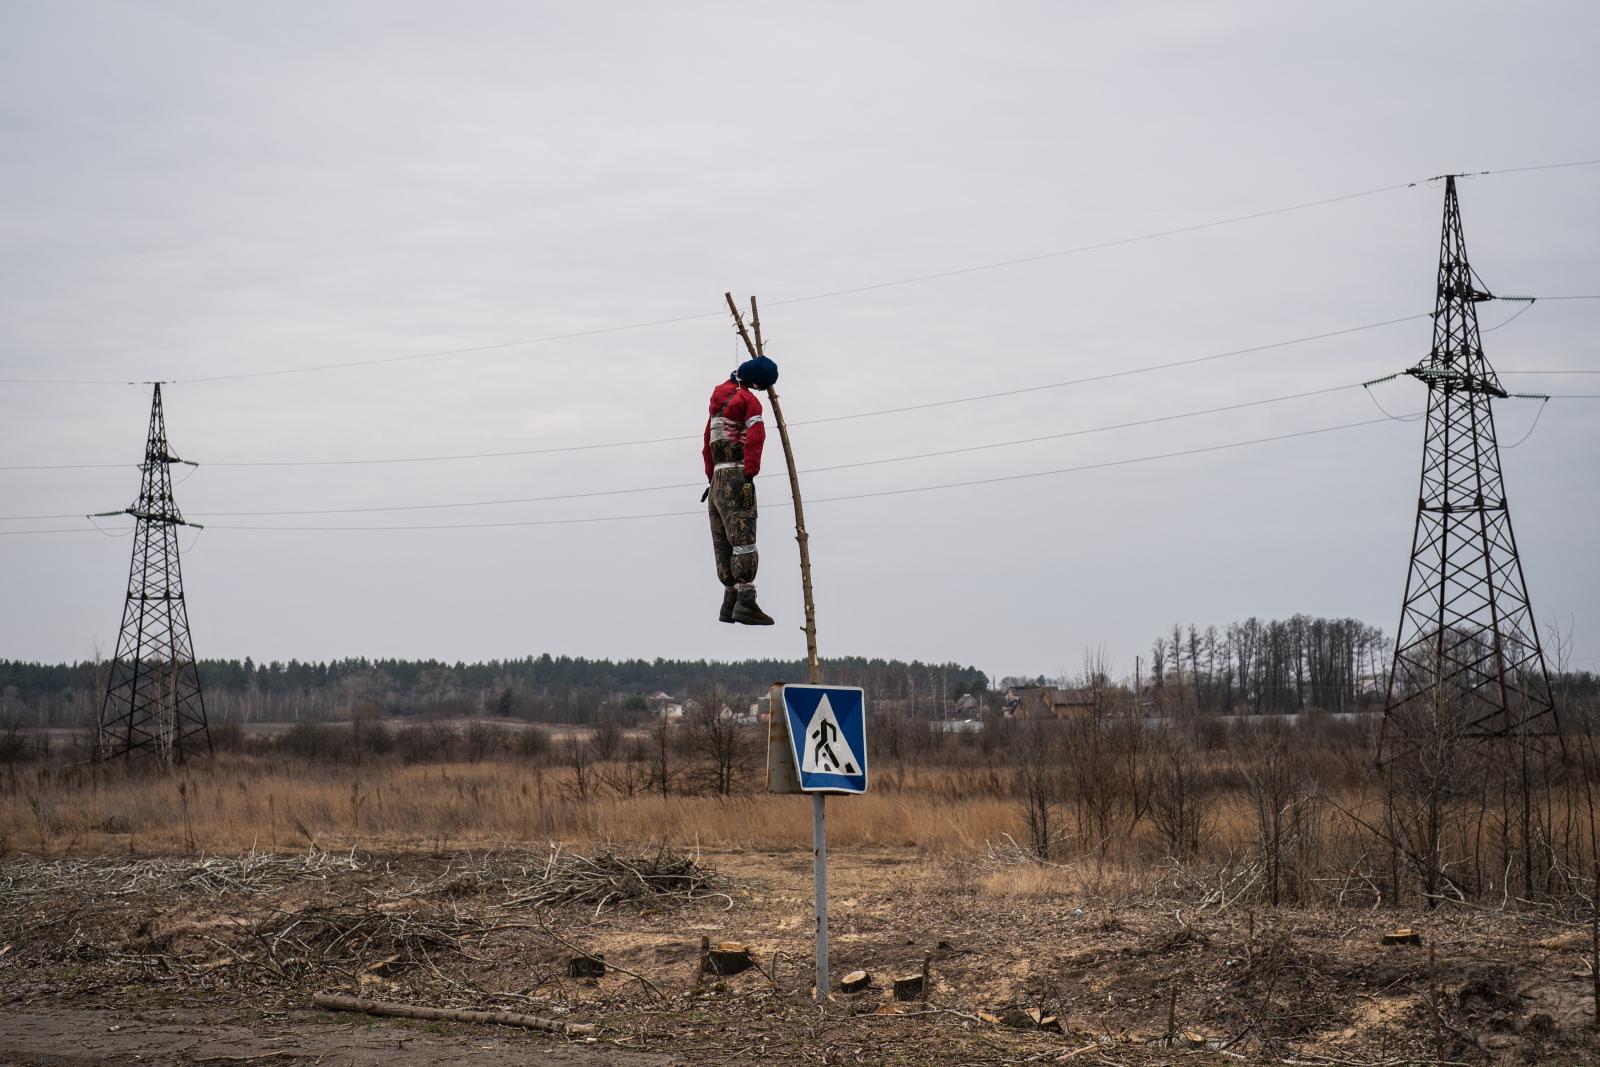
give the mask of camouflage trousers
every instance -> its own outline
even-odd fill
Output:
[[[753,482],[747,480],[741,467],[732,466],[714,470],[708,498],[708,509],[717,574],[724,587],[753,584],[757,571],[758,557],[756,545],[757,510]]]

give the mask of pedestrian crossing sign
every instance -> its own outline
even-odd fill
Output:
[[[786,684],[782,691],[789,736],[802,792],[860,794],[866,792],[868,781],[864,690],[858,687]]]

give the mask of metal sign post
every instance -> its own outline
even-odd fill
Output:
[[[827,878],[827,855],[825,794],[813,794],[814,890],[816,926],[815,977],[815,998],[819,1004],[825,1002],[830,988],[828,957]]]
[[[854,687],[792,684],[774,687],[771,702],[772,723],[769,733],[768,789],[780,793],[808,793],[812,795],[816,940],[816,1000],[825,1001],[830,987],[828,953],[826,795],[865,793],[868,781],[864,690]]]

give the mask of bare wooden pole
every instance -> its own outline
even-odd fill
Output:
[[[821,683],[820,664],[817,648],[815,613],[809,551],[809,535],[805,523],[802,498],[791,444],[779,397],[774,389],[768,388],[767,393],[785,456],[793,503],[801,573],[807,649],[808,682],[816,685]],[[758,309],[755,297],[751,296],[753,339],[730,292],[724,294],[740,336],[752,358],[764,355],[762,344]]]
[[[738,332],[751,358],[756,358],[759,353],[747,330],[738,306],[732,297],[731,291],[725,291],[725,298],[735,321]]]

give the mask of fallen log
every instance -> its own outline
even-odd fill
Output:
[[[318,993],[312,997],[315,1006],[326,1010],[352,1012],[380,1016],[514,1026],[567,1036],[581,1036],[593,1034],[598,1028],[592,1024],[572,1023],[512,1012],[439,1008],[371,1000],[341,995]]]

